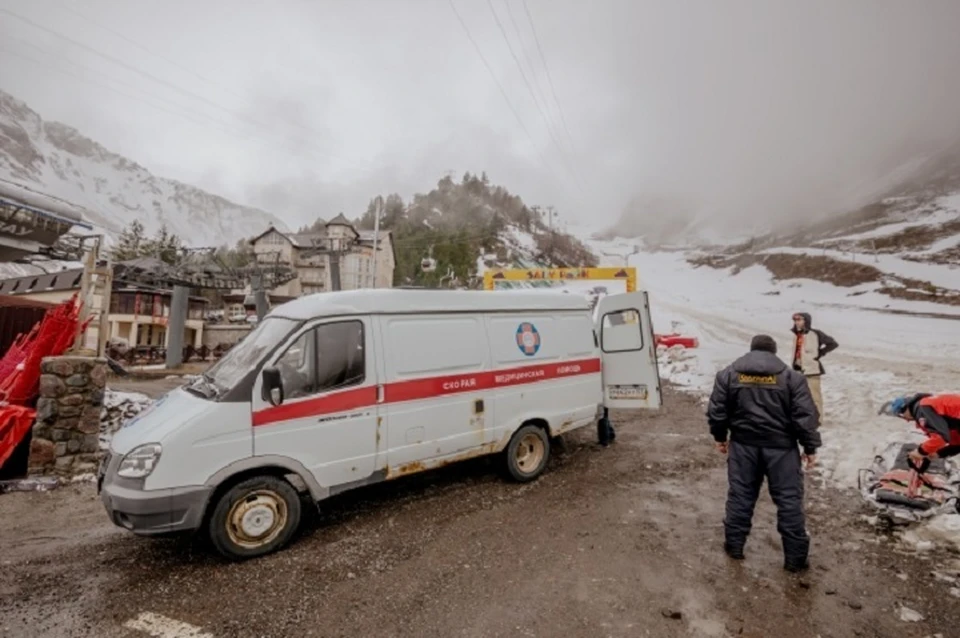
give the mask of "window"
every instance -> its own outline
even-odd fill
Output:
[[[365,380],[365,347],[363,323],[355,320],[325,324],[316,328],[317,370],[318,391],[326,391],[359,384]]]
[[[284,400],[293,399],[311,395],[315,392],[315,377],[312,353],[313,347],[314,331],[308,331],[299,337],[284,353],[277,362],[276,366],[280,372],[284,391]]]
[[[365,379],[365,361],[364,332],[362,322],[354,320],[324,324],[302,334],[281,356],[276,365],[281,374],[285,400],[293,399],[361,384]]]
[[[601,340],[602,350],[609,353],[641,350],[643,346],[643,338],[640,320],[640,313],[634,309],[622,309],[604,315],[601,327]]]
[[[225,389],[231,388],[260,363],[262,357],[275,347],[297,326],[296,322],[288,319],[267,317],[255,328],[233,347],[213,366],[209,369],[206,374],[218,388]]]

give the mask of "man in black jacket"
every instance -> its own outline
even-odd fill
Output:
[[[777,507],[778,530],[782,539],[786,570],[794,572],[806,569],[810,541],[806,532],[803,505],[804,485],[799,446],[803,447],[803,462],[811,469],[822,440],[818,431],[819,415],[804,375],[791,369],[776,354],[776,342],[768,335],[758,335],[751,341],[751,351],[717,374],[707,413],[711,433],[720,452],[728,455],[728,490],[725,521],[725,552],[734,559],[742,559],[744,547],[751,528],[753,512],[763,482],[766,477],[770,494]]]

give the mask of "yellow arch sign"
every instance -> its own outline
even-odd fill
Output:
[[[484,290],[494,290],[498,282],[522,282],[576,280],[625,280],[626,292],[635,292],[637,285],[636,267],[594,267],[592,268],[548,268],[526,269],[494,269],[484,272]]]

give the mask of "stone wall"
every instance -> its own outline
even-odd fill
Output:
[[[42,361],[36,422],[33,428],[29,464],[30,474],[52,474],[67,476],[95,472],[100,455],[99,436],[107,368],[105,359],[75,356],[48,357]]]

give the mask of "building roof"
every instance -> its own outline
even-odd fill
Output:
[[[275,232],[281,236],[289,240],[289,238],[287,234],[270,224],[266,230],[250,239],[248,243],[252,244],[259,240],[270,233]]]
[[[312,248],[318,243],[322,243],[322,240],[326,239],[326,234],[321,232],[310,232],[306,233],[298,233],[287,235],[285,236],[296,248]]]
[[[328,226],[333,225],[348,226],[352,228],[354,227],[354,224],[348,220],[342,212],[335,217],[326,224]]]
[[[392,230],[379,230],[378,248],[378,252],[381,250],[382,242],[387,238],[391,239],[390,244],[390,249],[393,259],[394,264],[397,264],[396,248],[395,244],[392,240]],[[359,233],[360,237],[359,238],[360,243],[364,245],[369,245],[372,247],[374,239],[375,233],[373,230],[360,230]]]
[[[324,316],[406,313],[481,312],[513,311],[520,312],[589,310],[589,302],[580,295],[551,291],[537,292],[527,291],[468,291],[389,289],[362,289],[358,290],[318,293],[305,296],[274,308],[268,315],[301,320]]]
[[[0,294],[15,295],[44,292],[77,290],[80,288],[83,269],[72,269],[49,273],[23,276],[0,281]]]

